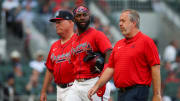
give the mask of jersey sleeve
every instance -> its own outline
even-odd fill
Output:
[[[94,40],[96,40],[96,44],[98,48],[99,48],[101,53],[105,54],[107,50],[113,49],[112,48],[110,41],[105,34],[99,31],[98,31],[96,35],[95,34],[96,39]]]
[[[53,66],[52,57],[53,59],[52,53],[52,49],[50,49],[47,59],[45,63],[46,66],[48,70],[53,71]]]
[[[145,46],[144,47],[145,51],[145,55],[148,63],[151,67],[155,65],[159,65],[160,64],[160,60],[158,50],[153,40],[151,39],[149,39],[149,40],[145,42]]]

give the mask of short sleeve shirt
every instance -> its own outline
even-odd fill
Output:
[[[117,88],[123,87],[127,87],[132,86],[137,84],[150,85],[151,83],[152,78],[151,73],[151,67],[155,65],[159,65],[160,63],[160,61],[158,51],[156,46],[153,40],[149,37],[145,35],[141,32],[138,32],[133,38],[129,39],[123,39],[117,42],[113,50],[111,55],[110,55],[108,67],[113,67],[115,72],[114,73],[114,81]]]

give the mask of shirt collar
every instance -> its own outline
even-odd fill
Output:
[[[137,40],[142,34],[142,32],[140,30],[136,35],[131,38],[127,38],[129,39],[125,38],[124,42],[128,44],[133,42]]]

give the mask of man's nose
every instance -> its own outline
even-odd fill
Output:
[[[80,17],[80,20],[84,20],[85,18],[82,14]]]

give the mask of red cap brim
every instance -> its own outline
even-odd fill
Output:
[[[48,21],[52,22],[56,22],[58,20],[63,20],[63,18],[53,18]]]

